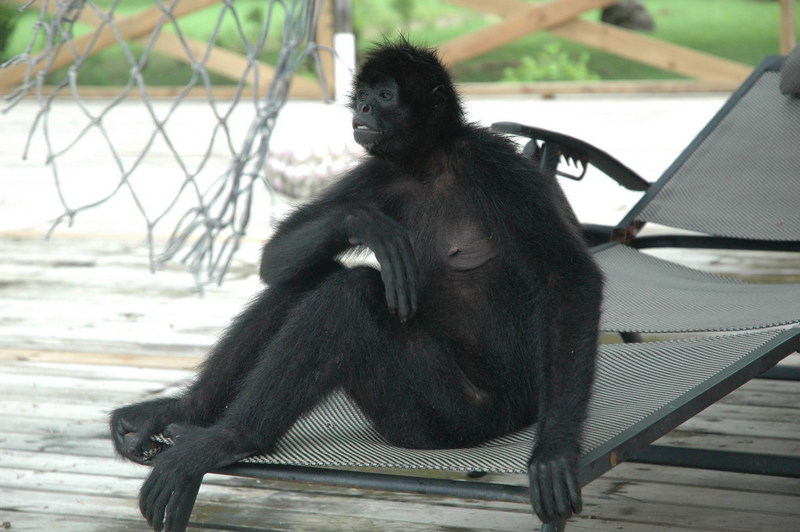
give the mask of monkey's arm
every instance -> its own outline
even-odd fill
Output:
[[[334,191],[319,201],[302,207],[280,225],[272,239],[264,246],[259,276],[267,284],[313,280],[338,268],[338,257],[348,249],[357,246],[367,247],[374,253],[381,267],[382,278],[385,286],[388,310],[404,321],[414,316],[417,306],[417,289],[418,277],[417,266],[407,230],[396,221],[364,201],[357,201],[352,193]]]
[[[596,358],[602,289],[602,275],[581,237],[577,221],[559,187],[554,180],[535,171],[521,169],[517,179],[512,175],[501,192],[502,213],[512,241],[508,247],[520,251],[516,262],[521,277],[528,279],[530,299],[519,319],[526,324],[524,343],[534,369],[533,384],[537,400],[538,440],[530,458],[529,475],[532,506],[544,523],[564,520],[581,509],[581,499],[576,467],[584,421],[590,396]]]

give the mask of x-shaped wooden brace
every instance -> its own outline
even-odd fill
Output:
[[[26,75],[31,76],[46,67],[51,71],[70,64],[85,54],[93,55],[116,44],[119,40],[137,40],[146,45],[150,42],[148,36],[159,23],[164,22],[165,12],[158,6],[154,6],[127,17],[114,17],[112,24],[102,18],[87,6],[81,10],[78,18],[80,22],[99,29],[64,45],[54,57],[34,65],[24,64],[12,66],[0,71],[0,87],[13,87],[22,82]],[[184,36],[183,41],[176,35],[161,31],[152,47],[161,53],[188,63],[203,61],[205,68],[235,80],[240,79],[250,64],[248,60],[239,54],[199,41]],[[219,0],[179,0],[173,4],[170,14],[174,20],[220,2]],[[265,63],[254,60],[253,64],[259,69],[258,93],[263,95],[274,74],[274,67]],[[295,76],[292,84],[305,94],[323,94],[320,84]],[[21,5],[27,5],[29,0],[9,0]],[[53,12],[58,4],[52,1],[47,8]],[[42,0],[36,0],[33,5],[40,5]]]
[[[557,0],[547,3],[532,4],[519,0],[448,0],[453,3],[477,10],[502,16],[503,20],[497,24],[457,38],[440,46],[439,50],[443,59],[450,64],[484,53],[536,31],[545,30],[553,34],[647,64],[695,78],[710,81],[741,81],[751,72],[752,67],[656,39],[604,23],[583,20],[577,17],[586,11],[604,8],[616,3],[620,0]]]

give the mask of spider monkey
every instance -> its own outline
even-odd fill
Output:
[[[140,510],[154,530],[171,529],[171,517],[187,486],[207,473],[258,452],[268,452],[297,419],[339,388],[357,403],[385,439],[401,447],[442,448],[470,446],[537,422],[539,436],[528,465],[533,510],[545,522],[564,520],[582,508],[576,461],[594,371],[603,280],[582,238],[576,220],[557,183],[519,153],[512,141],[467,121],[452,79],[434,52],[402,40],[373,48],[355,78],[350,104],[354,139],[368,151],[364,160],[324,193],[287,216],[264,247],[259,272],[266,287],[229,327],[209,355],[196,380],[178,397],[143,402],[114,410],[109,423],[117,452],[128,459],[154,466],[140,493]],[[340,257],[355,247],[372,250],[380,267],[345,267]],[[175,439],[175,445],[148,459],[149,436],[161,432]]]

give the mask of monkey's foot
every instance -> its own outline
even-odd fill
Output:
[[[138,462],[147,462],[151,461],[153,457],[164,449],[168,445],[172,445],[171,441],[167,440],[159,435],[154,435],[141,444],[141,450],[137,452],[139,460],[134,460]],[[134,449],[140,440],[134,432],[127,432],[123,437],[125,448],[130,449]]]

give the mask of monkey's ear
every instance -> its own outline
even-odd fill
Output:
[[[444,85],[438,85],[432,90],[432,94],[434,101],[434,106],[438,106],[447,103],[447,91]]]

